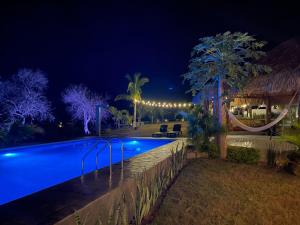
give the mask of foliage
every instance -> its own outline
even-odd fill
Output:
[[[65,90],[62,94],[62,100],[67,106],[67,110],[71,115],[74,120],[83,121],[84,127],[84,131],[86,134],[90,134],[89,125],[90,123],[94,123],[96,120],[96,106],[100,106],[102,110],[101,111],[102,120],[108,118],[109,114],[108,106],[106,98],[99,95],[90,91],[86,86],[82,85],[73,85],[65,89]]]
[[[300,176],[300,151],[298,150],[294,151],[292,151],[287,155],[288,161],[288,162],[285,168],[286,170],[287,171],[295,175]]]
[[[228,31],[224,33],[199,39],[200,43],[193,48],[191,61],[189,67],[189,72],[183,75],[184,81],[188,81],[191,87],[189,91],[195,94],[198,92],[204,92],[205,88],[210,88],[214,87],[219,79],[223,80],[226,89],[223,95],[228,95],[242,88],[251,77],[270,71],[268,67],[257,63],[260,58],[266,54],[260,50],[266,43],[261,41],[257,41],[254,37],[245,33],[236,32],[232,33]]]
[[[44,134],[44,130],[40,127],[32,125],[24,125],[20,123],[14,123],[11,127],[9,131],[5,132],[5,131],[0,132],[0,139],[3,146],[15,145],[16,144],[21,143],[32,140],[35,136]]]
[[[119,128],[120,128],[120,127],[122,116],[121,112],[115,107],[111,106],[110,108],[109,106],[109,110],[111,115],[116,127]]]
[[[129,94],[123,94],[116,96],[115,101],[121,100],[125,100],[130,101],[133,103],[134,107],[133,126],[136,127],[136,113],[137,115],[136,109],[137,111],[136,106],[139,101],[141,101],[142,89],[142,88],[145,84],[149,82],[149,79],[146,77],[141,77],[141,73],[135,73],[133,77],[133,78],[129,75],[128,74],[125,76],[129,81],[127,89],[127,93]]]
[[[142,173],[137,179],[137,185],[136,196],[132,195],[135,203],[135,216],[133,224],[137,225],[141,224],[144,217],[148,215],[160,196],[167,188],[174,179],[178,174],[183,167],[185,163],[186,156],[186,152],[184,147],[182,144],[181,148],[177,148],[181,146],[177,146],[176,150],[172,150],[170,159],[171,163],[170,167],[165,167],[159,166],[153,179],[149,180],[146,173]]]
[[[209,143],[205,142],[207,143],[203,143],[202,148],[204,151],[208,153],[208,157],[212,159],[215,159],[219,157],[220,156],[220,152],[218,146],[213,142],[207,142]]]
[[[141,77],[141,73],[135,73],[133,77],[133,78],[128,74],[125,76],[128,81],[129,81],[128,85],[127,90],[128,95],[123,95],[125,94],[119,95],[115,98],[116,101],[121,100],[126,100],[134,102],[135,101],[139,101],[141,100],[142,88],[145,84],[149,82],[149,79],[146,77]]]
[[[215,158],[219,156],[220,155],[219,151],[218,146],[210,141],[210,137],[211,137],[219,133],[223,132],[222,128],[219,125],[216,118],[208,112],[204,110],[202,106],[198,105],[193,108],[188,115],[187,119],[188,123],[188,134],[190,138],[191,136],[192,142],[196,147],[199,151],[207,152],[210,158]]]
[[[169,186],[174,179],[178,174],[185,164],[186,156],[186,151],[183,144],[177,145],[176,149],[171,151],[171,155],[169,159],[170,160],[168,165],[162,164],[157,165],[154,169],[154,174],[151,174],[147,171],[137,175],[135,179],[136,183],[136,191],[131,193],[131,202],[127,201],[126,193],[122,192],[120,199],[117,199],[112,206],[109,211],[107,219],[103,221],[103,218],[98,217],[97,225],[141,225],[146,216],[150,213],[153,208],[164,191],[166,191]],[[75,223],[79,225],[85,224],[87,218],[83,219],[80,216],[76,211],[74,217]],[[133,207],[133,218],[129,219],[129,207],[131,204]]]
[[[77,211],[75,211],[74,216],[75,224],[78,225],[85,225],[86,223],[86,218],[83,220]]]
[[[34,71],[30,69],[20,69],[16,74],[12,76],[10,80],[0,82],[0,100],[2,116],[5,120],[8,130],[12,124],[20,121],[23,125],[27,124],[31,124],[35,121],[55,120],[53,115],[52,115],[50,102],[46,99],[45,93],[47,89],[48,84],[48,80],[46,76],[43,72],[38,70]]]
[[[229,146],[228,148],[228,152],[227,159],[230,161],[234,161],[232,162],[251,164],[257,164],[260,158],[260,151],[256,149],[252,148],[241,147],[233,146]]]
[[[294,123],[296,124],[293,124],[291,128],[285,131],[285,132],[281,137],[282,140],[285,141],[292,143],[298,146],[299,149],[300,147],[300,124],[298,123]]]
[[[132,121],[132,117],[129,113],[129,111],[124,109],[122,110],[118,110],[118,109],[114,107],[109,107],[111,115],[116,127],[119,128],[122,126],[120,125],[130,125]]]
[[[204,108],[200,105],[196,105],[190,112],[187,117],[188,125],[188,134],[191,139],[196,142],[200,139],[202,139],[204,143],[208,143],[210,137],[218,133],[218,132],[222,130],[220,129],[216,118],[210,114],[210,113],[203,109]]]

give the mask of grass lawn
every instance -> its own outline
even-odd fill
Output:
[[[259,166],[243,165],[216,160],[198,159],[189,164],[181,173],[176,181],[167,194],[162,205],[153,221],[152,225],[198,225],[203,224],[207,225],[218,224],[243,225],[247,224],[252,225],[260,224],[269,225],[300,224],[300,178],[298,177]]]

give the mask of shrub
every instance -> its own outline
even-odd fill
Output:
[[[209,142],[211,143],[206,144],[207,151],[208,153],[208,157],[213,159],[218,158],[219,158],[220,154],[220,152],[218,147],[215,143]]]
[[[287,155],[290,153],[287,151],[280,151],[276,150],[273,148],[269,147],[267,151],[267,165],[271,167],[277,167],[275,168],[281,169],[285,167],[288,163],[288,160],[289,162]]]
[[[259,150],[253,148],[239,147],[233,146],[229,146],[228,149],[227,159],[230,161],[236,162],[238,163],[255,164],[257,163],[260,157],[260,153]]]
[[[293,151],[291,152],[287,155],[288,161],[287,165],[285,167],[286,171],[297,176],[300,176],[300,152],[298,149],[297,151]]]
[[[0,130],[0,139],[2,142],[4,146],[8,146],[15,145],[21,143],[25,143],[34,139],[37,137],[42,136],[44,135],[44,131],[41,127],[30,125],[23,125],[19,123],[14,123],[16,124],[13,124],[8,132],[3,132],[2,134]]]

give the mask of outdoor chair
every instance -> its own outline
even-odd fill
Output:
[[[181,124],[174,124],[173,129],[173,131],[167,132],[167,137],[174,138],[182,134],[181,128]]]
[[[168,125],[164,124],[163,123],[160,127],[160,131],[158,132],[153,133],[152,136],[153,137],[161,137],[166,136],[166,135],[168,131]]]

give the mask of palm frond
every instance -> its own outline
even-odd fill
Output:
[[[126,74],[125,77],[128,81],[129,79],[129,82],[132,82],[132,79],[130,75],[128,74]]]
[[[138,83],[140,88],[141,87],[143,86],[150,81],[149,78],[145,77],[144,77],[140,79]]]
[[[115,101],[124,100],[131,101],[132,100],[130,95],[122,94],[119,95],[115,97]]]

